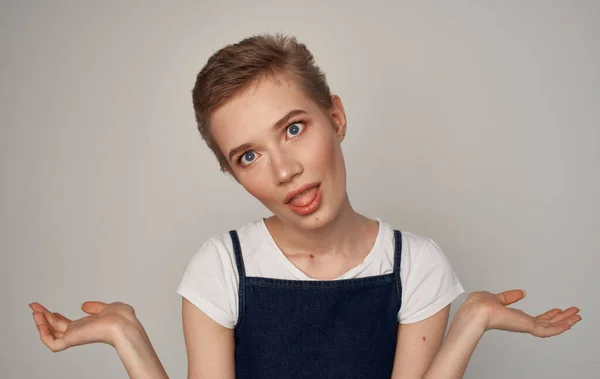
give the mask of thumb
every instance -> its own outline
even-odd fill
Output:
[[[501,304],[506,306],[514,303],[522,299],[526,296],[526,292],[524,290],[516,289],[512,289],[514,290],[510,290],[502,292],[496,295]]]
[[[87,301],[82,304],[81,309],[85,312],[92,315],[96,315],[103,311],[107,304],[102,302],[96,301]]]

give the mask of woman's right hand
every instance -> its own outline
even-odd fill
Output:
[[[114,347],[120,337],[131,328],[142,328],[135,315],[134,309],[128,304],[117,302],[108,304],[95,301],[83,302],[81,309],[89,315],[76,320],[71,320],[58,313],[52,313],[40,304],[35,302],[29,305],[33,312],[33,316],[40,335],[40,339],[51,351],[56,352],[64,350],[70,347],[92,343],[107,343]]]

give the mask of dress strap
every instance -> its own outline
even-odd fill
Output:
[[[236,263],[238,274],[239,279],[238,302],[238,318],[236,322],[236,326],[240,325],[244,313],[245,307],[245,287],[246,278],[244,264],[243,260],[241,247],[238,235],[236,230],[231,230],[229,233],[232,241]]]
[[[395,230],[394,233],[395,250],[394,257],[394,272],[396,285],[396,289],[398,305],[398,309],[400,308],[402,299],[401,267],[402,243],[402,235],[399,230]]]

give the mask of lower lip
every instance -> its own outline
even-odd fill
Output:
[[[297,207],[290,203],[286,204],[291,208],[291,210],[297,214],[304,216],[309,215],[317,211],[320,205],[321,201],[321,190],[320,185],[317,188],[317,192],[315,197],[311,203],[305,206],[301,207]]]

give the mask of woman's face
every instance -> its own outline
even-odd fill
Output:
[[[307,229],[317,229],[327,225],[339,214],[347,203],[345,167],[340,145],[345,134],[346,122],[344,108],[338,96],[332,96],[333,104],[331,110],[324,110],[315,104],[301,89],[291,75],[281,75],[265,77],[217,109],[211,116],[211,132],[221,151],[229,161],[232,173],[243,187],[284,223]]]

